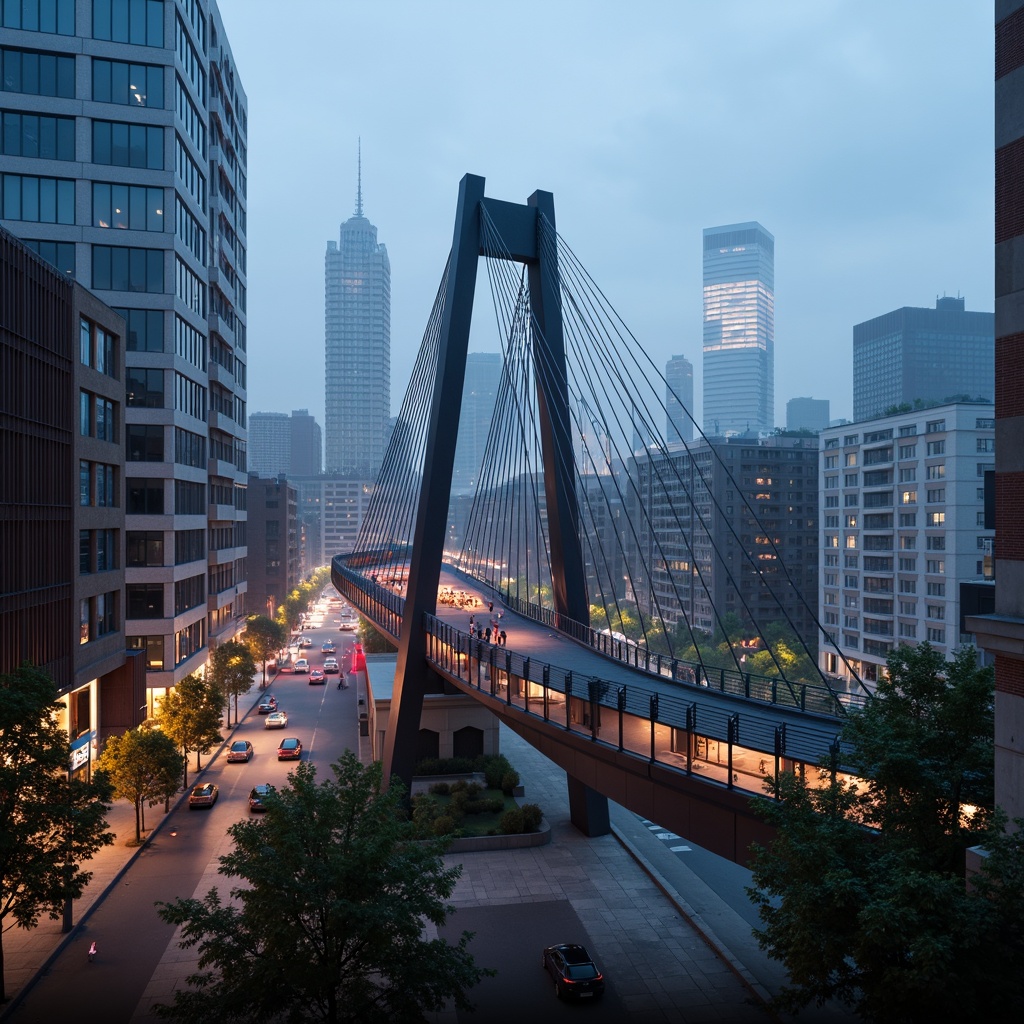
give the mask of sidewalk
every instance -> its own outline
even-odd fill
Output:
[[[63,922],[43,917],[34,929],[11,928],[3,933],[4,983],[8,1001],[0,1005],[0,1020],[17,1005],[26,988],[49,964],[71,940],[79,927],[145,848],[147,839],[159,831],[166,817],[163,806],[146,807],[143,843],[138,846],[126,846],[135,839],[135,809],[127,800],[114,800],[106,816],[109,830],[114,834],[114,843],[98,851],[96,855],[81,866],[93,875],[82,896],[73,902],[72,931],[62,932]],[[248,700],[255,702],[264,693],[259,684],[262,674],[258,672],[249,691],[239,697],[239,714],[243,718],[249,709]],[[234,725],[225,730],[224,744],[203,757],[203,769],[215,759],[231,737]],[[188,790],[182,790],[172,801],[172,809],[186,799]],[[192,759],[189,774],[189,790],[202,772],[195,773]]]

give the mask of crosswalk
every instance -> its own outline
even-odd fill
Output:
[[[645,825],[654,837],[667,843],[678,841],[683,838],[673,832],[664,830],[662,826],[651,822],[647,819],[640,819],[641,823]],[[691,847],[685,845],[669,846],[670,852],[676,853],[691,852]]]

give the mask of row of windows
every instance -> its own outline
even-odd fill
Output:
[[[120,629],[117,616],[118,594],[116,591],[80,600],[80,643],[85,644],[116,632]]]
[[[73,99],[75,95],[75,60],[74,56],[0,48],[0,88],[5,91],[34,95],[59,97]]]
[[[180,373],[175,373],[175,409],[205,422],[207,418],[207,389],[195,381]]]
[[[94,182],[92,191],[93,205],[93,223],[94,227],[160,232],[164,231],[164,192],[163,188]]]
[[[93,0],[93,38],[160,48],[164,46],[163,15],[163,0]]]
[[[0,114],[0,155],[70,161],[75,159],[75,118],[39,115],[3,110]]]
[[[204,117],[191,100],[186,86],[177,76],[175,81],[176,91],[176,111],[179,119],[184,126],[188,136],[201,156],[205,158],[207,154],[206,131],[206,126]]]
[[[80,559],[79,572],[81,576],[97,572],[112,571],[118,569],[118,532],[112,529],[102,529],[98,530],[80,530]]]
[[[160,531],[129,531],[127,535],[127,564],[131,567],[160,567],[164,565],[164,534]],[[175,556],[175,566],[201,560],[206,557],[205,538],[205,530],[194,530],[176,531],[174,536]]]
[[[108,507],[116,507],[118,503],[116,481],[117,468],[111,465],[80,460],[80,495],[79,502],[81,506]]]
[[[0,7],[0,26],[25,31],[33,31],[70,36],[75,34],[75,0],[4,0]]]
[[[158,109],[164,109],[164,70],[162,66],[93,59],[92,97],[94,101]]]
[[[177,15],[175,23],[176,46],[179,60],[186,73],[191,84],[201,103],[206,106],[206,76],[202,60],[192,44],[187,31],[181,18]]]
[[[93,163],[158,170],[164,168],[164,131],[163,127],[117,122],[93,120]]]
[[[0,178],[0,219],[42,223],[55,223],[73,225],[75,221],[75,180],[24,175],[2,174]]]
[[[205,209],[207,192],[206,180],[199,167],[191,157],[186,147],[180,137],[175,134],[175,162],[177,175],[198,206]]]
[[[184,302],[186,306],[201,317],[206,318],[206,287],[199,276],[194,273],[179,257],[175,261],[176,283],[176,295]]]
[[[206,248],[206,231],[177,196],[175,200],[176,210],[176,231],[178,237],[195,257],[200,264],[205,264]]]
[[[175,316],[175,354],[204,372],[207,366],[207,354],[206,339],[203,334],[180,317]]]
[[[206,453],[206,438],[201,435],[175,427],[175,463],[198,468],[205,468],[207,462]]]
[[[92,287],[97,290],[107,290],[158,293],[164,293],[164,252],[158,249],[98,245],[93,247],[93,274]]]

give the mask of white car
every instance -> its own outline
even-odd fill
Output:
[[[267,716],[265,720],[265,729],[283,728],[287,726],[288,722],[288,717],[286,712],[282,711],[275,711]]]
[[[336,657],[329,657],[324,660],[323,669],[326,674],[338,674],[340,671],[339,663]]]
[[[299,658],[295,661],[294,670],[295,674],[302,673],[309,673],[309,661],[305,658]]]

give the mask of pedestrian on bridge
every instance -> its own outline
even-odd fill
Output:
[[[506,632],[503,628],[499,633],[500,641],[500,646],[506,646],[507,636]]]
[[[490,643],[491,637],[491,628],[488,626],[485,631],[484,638],[487,643]]]

